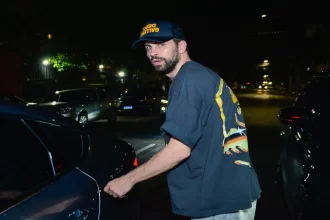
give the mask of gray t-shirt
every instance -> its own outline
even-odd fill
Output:
[[[189,61],[183,65],[171,84],[169,92],[166,120],[161,127],[161,133],[167,142],[173,136],[191,148],[191,153],[190,157],[168,172],[167,179],[172,202],[173,212],[179,215],[194,217],[204,217],[234,212],[251,207],[251,203],[260,198],[261,191],[256,173],[253,167],[248,150],[247,136],[244,118],[238,100],[230,88],[217,73],[194,61]]]

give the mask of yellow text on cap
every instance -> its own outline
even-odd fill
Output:
[[[157,24],[149,24],[144,27],[143,28],[142,33],[141,31],[140,37],[146,35],[144,34],[159,32],[160,30],[157,26]]]

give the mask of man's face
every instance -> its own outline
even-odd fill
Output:
[[[146,52],[149,59],[154,67],[156,71],[166,74],[167,74],[173,71],[178,63],[180,59],[178,46],[173,40],[169,40],[169,41],[161,43],[150,42],[146,42],[145,45]]]

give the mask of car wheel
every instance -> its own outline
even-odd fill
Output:
[[[87,114],[83,114],[85,113],[81,114],[80,114],[78,118],[78,122],[82,124],[87,124],[88,122],[88,118]]]

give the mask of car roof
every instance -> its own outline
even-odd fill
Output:
[[[68,92],[80,91],[85,90],[89,90],[92,88],[74,88],[76,89],[71,89],[57,90],[54,92],[57,94]]]
[[[317,75],[314,75],[314,77],[329,77],[330,75],[330,69],[326,69],[328,70],[325,70],[321,72]]]
[[[0,116],[12,116],[19,117],[27,119],[38,120],[63,126],[72,128],[73,129],[83,129],[83,126],[79,123],[73,120],[57,114],[49,112],[45,109],[40,109],[40,108],[10,103],[3,101],[0,100]]]

